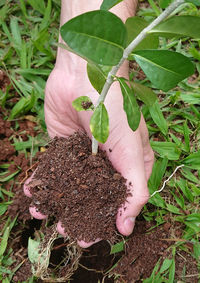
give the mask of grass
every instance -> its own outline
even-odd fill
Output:
[[[151,277],[142,281],[146,283],[155,282],[175,282],[176,259],[183,251],[191,255],[195,262],[200,274],[200,164],[200,82],[199,78],[200,74],[200,41],[186,38],[179,40],[175,38],[170,40],[160,40],[160,48],[178,51],[189,57],[196,66],[196,73],[194,77],[183,81],[174,89],[165,94],[154,89],[158,97],[158,102],[150,107],[143,105],[141,109],[146,120],[150,136],[151,145],[155,152],[156,158],[152,175],[149,181],[149,189],[151,194],[162,187],[163,182],[170,176],[177,166],[183,165],[167,183],[162,192],[155,194],[144,208],[142,212],[143,217],[148,221],[154,220],[156,227],[167,222],[171,224],[172,236],[172,244],[167,258],[162,262],[158,262],[153,271]],[[20,119],[28,115],[37,122],[39,127],[46,131],[44,120],[43,106],[44,98],[44,89],[47,78],[54,66],[56,51],[56,44],[58,36],[60,5],[58,1],[30,0],[26,1],[0,0],[0,24],[2,32],[0,36],[0,68],[4,70],[10,78],[14,90],[8,86],[4,93],[0,89],[0,103],[5,110],[9,109],[5,118],[15,120]],[[16,223],[16,219],[11,222],[6,213],[7,209],[13,198],[12,185],[8,191],[4,186],[9,180],[13,180],[18,171],[8,175],[8,164],[2,164],[0,170],[0,180],[2,184],[0,192],[0,208],[1,222],[3,229],[0,233],[1,240],[0,247],[0,279],[4,283],[10,282],[16,270],[11,268],[12,264],[12,249],[7,246],[11,231]],[[42,135],[34,138],[30,137],[25,143],[20,137],[14,139],[14,144],[16,151],[23,152],[35,154],[46,142]],[[150,7],[140,9],[138,14],[148,20],[155,18],[161,11],[157,1],[150,0]],[[200,10],[191,3],[187,3],[179,13],[200,16]],[[178,224],[181,228],[181,236],[177,238],[173,233]],[[10,98],[17,95],[18,101],[14,106],[10,102]],[[187,277],[183,268],[181,282],[186,282]],[[148,80],[144,79],[142,84],[152,87]],[[135,70],[133,76],[136,81],[136,76],[140,70]],[[34,282],[34,278],[30,278],[29,282]],[[191,274],[191,281],[195,274]]]

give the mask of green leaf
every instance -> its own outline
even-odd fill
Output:
[[[152,106],[156,100],[156,94],[149,88],[141,84],[135,82],[131,82],[131,85],[136,94],[137,98],[138,98],[142,101],[148,106]]]
[[[140,66],[146,75],[149,80],[153,83],[155,87],[164,91],[167,91],[174,87],[181,81],[194,73],[194,66],[187,57],[179,53],[166,50],[141,50],[137,51],[133,54],[136,61]]]
[[[12,17],[11,19],[10,26],[13,38],[13,42],[16,49],[19,50],[21,46],[22,42],[22,40],[19,26],[18,21],[19,20],[15,17]]]
[[[126,46],[126,42],[127,34],[125,26],[121,20],[117,16],[107,11],[99,10],[97,11],[93,11],[82,14],[72,19],[63,25],[60,30],[62,38],[71,49],[76,53],[98,64],[110,66],[118,64],[123,54],[124,47]]]
[[[185,121],[183,126],[184,136],[185,145],[185,149],[188,153],[190,150],[190,133],[188,125],[187,126],[187,121]]]
[[[79,97],[72,102],[72,105],[76,111],[84,111],[93,110],[94,108],[93,104],[91,100],[88,96],[82,96],[80,97]]]
[[[163,262],[163,263],[160,269],[160,273],[162,273],[168,269],[169,269],[169,268],[171,265],[173,260],[171,259],[166,258]]]
[[[115,254],[120,252],[124,250],[124,242],[122,241],[116,244],[111,247],[111,251],[110,254]]]
[[[35,103],[36,101],[36,97],[34,89],[31,94],[31,96],[26,97],[22,97],[15,105],[12,109],[9,118],[9,120],[11,120],[13,119],[21,113],[25,113],[31,109]]]
[[[150,113],[153,120],[158,127],[164,135],[167,135],[168,131],[168,126],[166,120],[163,115],[162,110],[161,112],[160,106],[157,100],[156,101],[151,107],[150,105],[149,109]]]
[[[200,0],[185,0],[185,2],[191,3],[197,6],[200,6]]]
[[[87,71],[88,77],[92,85],[97,91],[98,93],[102,93],[101,92],[106,81],[106,77],[102,71],[95,65],[93,64],[89,64],[88,62],[87,67]]]
[[[90,129],[95,139],[101,143],[105,143],[109,135],[109,119],[107,111],[103,103],[101,102],[97,108],[95,110],[91,118],[90,123]]]
[[[100,7],[101,10],[108,10],[112,8],[114,6],[123,1],[124,0],[103,0],[103,2]]]
[[[28,257],[31,262],[31,263],[36,264],[41,263],[39,264],[46,267],[47,266],[48,266],[49,259],[47,259],[48,257],[48,248],[45,248],[45,249],[41,251],[40,242],[34,240],[29,237],[28,244]]]
[[[10,180],[16,175],[20,172],[20,170],[16,170],[18,171],[14,172],[7,176],[3,178],[0,178],[0,182],[3,182],[1,183],[6,182]]]
[[[175,260],[173,257],[172,264],[170,267],[169,274],[169,281],[167,282],[172,283],[174,283],[175,271]]]
[[[182,163],[186,166],[192,169],[200,170],[200,150],[196,152],[189,155],[189,156],[184,159],[183,159]]]
[[[157,191],[161,183],[167,168],[168,160],[169,159],[165,158],[163,159],[159,159],[155,162],[153,167],[151,176],[149,180],[148,184],[150,191],[151,195],[156,189]]]
[[[28,257],[31,262],[32,263],[36,263],[38,262],[39,254],[39,248],[40,242],[34,240],[30,238],[29,237],[28,244]]]
[[[180,151],[174,143],[170,142],[161,142],[151,141],[150,143],[154,151],[158,152],[162,158],[166,157],[170,160],[178,160],[180,155]]]
[[[179,208],[176,207],[176,206],[169,204],[167,204],[167,207],[168,211],[169,211],[175,214],[182,214],[179,209]]]
[[[147,22],[142,18],[136,16],[128,18],[125,24],[128,34],[128,44],[132,42],[136,37],[144,28],[148,26],[148,22]],[[157,49],[159,43],[158,36],[150,35],[146,35],[148,36],[144,39],[142,41],[134,50],[134,51],[144,49]]]
[[[174,16],[165,21],[161,23],[150,31],[148,32],[151,34],[156,34],[156,35],[169,38],[178,36],[179,37],[190,37],[198,39],[200,38],[200,17],[187,15],[183,15],[185,16]]]
[[[7,211],[8,205],[11,203],[6,202],[8,203],[1,203],[0,206],[0,216],[1,216]]]
[[[138,105],[133,91],[126,83],[124,78],[117,78],[118,82],[119,81],[123,97],[123,107],[125,112],[126,112],[128,123],[131,129],[134,131],[138,128],[140,122],[141,114],[140,110]]]
[[[8,238],[10,233],[10,229],[8,226],[5,231],[1,240],[0,247],[0,258],[2,257],[7,247]]]
[[[159,4],[160,8],[164,9],[167,8],[172,1],[173,0],[161,0],[159,1],[160,5]]]

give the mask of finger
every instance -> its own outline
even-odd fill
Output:
[[[95,241],[87,242],[80,240],[82,241],[77,241],[78,245],[83,248],[87,248],[96,243],[100,241],[100,239],[96,239]],[[59,221],[57,225],[57,229],[58,233],[62,235],[63,237],[67,237],[68,235],[65,231],[64,227],[63,227],[61,222]]]
[[[35,218],[39,220],[42,220],[47,218],[47,215],[45,215],[38,211],[39,210],[35,207],[31,206],[30,208],[29,206],[29,211],[31,215]]]
[[[141,136],[139,131],[132,132],[129,128],[127,128],[123,125],[118,133],[122,133],[120,135],[115,133],[112,142],[114,144],[112,148],[112,153],[110,153],[109,157],[111,161],[114,166],[124,177],[127,181],[127,185],[132,195],[127,198],[126,202],[123,207],[118,211],[116,222],[117,228],[121,234],[126,235],[130,235],[133,231],[135,219],[144,205],[149,199],[149,192],[147,186],[147,177],[145,168],[144,159],[143,145],[141,140]],[[118,138],[115,140],[116,136]],[[112,134],[111,137],[112,140]]]
[[[62,235],[63,237],[67,237],[67,233],[65,231],[64,227],[63,227],[61,222],[59,221],[57,224],[57,229],[58,233]]]
[[[97,239],[94,241],[89,242],[81,241],[77,241],[78,245],[83,248],[87,248],[93,245],[94,244],[99,242],[100,241],[102,240],[98,238],[99,239]]]
[[[145,121],[144,120],[143,116],[141,116],[141,120],[139,129],[141,137],[141,140],[143,145],[143,149],[144,161],[146,176],[147,180],[149,179],[151,175],[154,162],[154,153],[150,145],[149,140],[149,136]]]
[[[27,197],[32,197],[32,195],[30,191],[30,186],[29,185],[33,178],[37,169],[32,173],[32,174],[25,182],[23,187],[24,193]]]
[[[24,194],[28,197],[32,197],[32,195],[30,191],[29,183],[31,182],[33,175],[27,179],[24,184],[23,188]]]

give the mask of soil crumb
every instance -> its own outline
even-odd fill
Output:
[[[33,179],[30,185],[33,196],[32,201],[32,206],[34,206],[42,213],[48,215],[54,215],[56,221],[60,220],[68,236],[73,240],[83,240],[87,242],[93,241],[99,238],[113,242],[116,238],[117,231],[115,225],[117,210],[125,201],[129,193],[126,186],[126,180],[114,169],[105,152],[100,149],[96,156],[91,155],[91,140],[83,133],[78,132],[68,138],[54,138],[49,145],[48,149],[41,157]]]

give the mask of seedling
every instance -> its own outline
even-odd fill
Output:
[[[100,95],[95,106],[88,96],[82,96],[73,101],[73,107],[78,111],[94,111],[90,121],[90,129],[93,136],[92,143],[92,153],[96,154],[98,150],[98,142],[105,143],[109,135],[109,118],[104,102],[111,85],[114,81],[118,81],[120,85],[123,98],[123,106],[126,113],[129,126],[134,131],[138,128],[140,121],[141,113],[136,99],[142,100],[146,105],[154,107],[157,101],[156,96],[152,90],[142,84],[130,81],[116,76],[118,70],[125,60],[135,60],[143,71],[154,87],[163,91],[167,91],[175,87],[178,83],[194,73],[195,69],[193,64],[189,58],[177,52],[166,50],[158,50],[158,37],[168,38],[173,37],[187,37],[200,38],[200,18],[195,16],[172,16],[168,18],[175,11],[177,7],[183,4],[185,0],[176,0],[150,24],[138,17],[128,18],[125,24],[115,15],[107,10],[122,1],[112,0],[104,0],[99,10],[88,12],[73,18],[62,26],[60,31],[62,38],[67,45],[61,44],[58,45],[84,58],[88,63],[87,72],[91,83]]]

